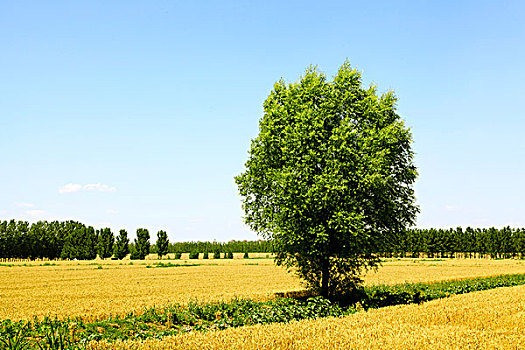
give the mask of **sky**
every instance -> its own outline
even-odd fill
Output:
[[[158,230],[167,230],[170,241],[209,240],[225,241],[260,238],[243,224],[241,202],[233,177],[243,171],[251,139],[257,137],[263,102],[279,79],[295,83],[311,64],[331,78],[346,59],[362,73],[364,85],[376,84],[379,92],[394,90],[399,99],[398,112],[412,132],[419,176],[414,186],[420,211],[416,226],[424,228],[525,226],[525,86],[525,1],[196,1],[19,1],[0,2],[0,220],[76,220],[98,228],[126,229],[132,238],[139,227],[147,228],[153,237]]]

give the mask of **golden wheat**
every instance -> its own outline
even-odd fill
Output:
[[[153,261],[118,264],[112,261],[102,262],[58,262],[56,266],[24,266],[0,267],[0,319],[28,319],[35,316],[81,317],[88,320],[119,314],[125,314],[131,311],[140,312],[146,307],[177,303],[185,303],[196,299],[201,301],[222,300],[229,300],[235,297],[245,297],[264,298],[276,291],[300,287],[299,281],[284,270],[276,268],[271,260],[259,260],[183,261],[173,260],[171,264],[186,264],[190,266],[156,268]],[[190,264],[201,264],[196,267]]]
[[[185,303],[191,300],[207,301],[228,300],[234,297],[245,297],[260,299],[271,297],[273,293],[301,289],[300,281],[293,275],[274,265],[271,259],[202,260],[162,260],[163,264],[201,264],[197,266],[155,268],[157,260],[135,261],[130,265],[130,261],[98,261],[78,262],[70,261],[50,262],[53,266],[43,266],[42,262],[20,262],[10,266],[0,266],[0,319],[29,319],[35,316],[82,317],[87,320],[99,319],[110,315],[125,314],[131,311],[140,312],[146,307],[165,305],[171,303]],[[517,260],[447,260],[441,261],[409,259],[389,260],[375,273],[370,273],[366,278],[367,284],[382,283],[396,283],[440,280],[510,273],[525,273],[525,262]]]
[[[521,260],[462,259],[389,259],[375,272],[371,272],[365,276],[365,283],[369,285],[378,284],[397,284],[407,282],[427,282],[476,277],[490,276],[502,274],[525,273],[525,261]]]
[[[302,321],[283,324],[259,325],[206,333],[195,332],[156,340],[118,342],[114,343],[92,342],[87,348],[92,350],[113,349],[217,349],[403,349],[439,350],[450,349],[525,349],[525,286],[510,287],[456,296],[450,298],[432,301],[421,305],[411,305],[397,306],[357,313],[347,317]]]

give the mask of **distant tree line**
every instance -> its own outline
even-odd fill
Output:
[[[171,253],[270,253],[275,251],[271,241],[262,240],[252,241],[206,242],[195,241],[189,242],[169,242],[166,231],[158,231],[155,244],[151,245],[149,230],[142,228],[137,229],[135,242],[130,242],[126,230],[120,230],[118,235],[114,235],[110,228],[95,229],[75,221],[41,221],[31,224],[25,221],[0,221],[0,259],[12,258],[25,259],[66,259],[89,260],[97,257],[106,258],[122,259],[129,254],[132,259],[143,259],[150,253],[157,253],[161,257]],[[456,257],[477,258],[489,257],[494,258],[525,258],[525,228],[465,228],[458,227],[454,229],[411,229],[403,232],[394,237],[383,247],[377,247],[376,253],[383,257],[411,257],[452,258]]]
[[[381,256],[417,257],[421,256],[443,258],[452,258],[456,257],[477,258],[489,257],[494,258],[518,258],[525,259],[525,228],[512,228],[508,226],[500,229],[494,228],[475,228],[468,227],[464,230],[460,227],[449,229],[410,229],[391,240],[389,245],[380,249]]]
[[[30,224],[25,221],[0,221],[0,258],[37,259],[64,259],[91,260],[97,257],[122,259],[129,254],[135,259],[144,259],[150,250],[149,235],[148,231],[142,228],[137,230],[137,238],[134,243],[130,243],[126,230],[120,230],[116,237],[110,228],[97,229],[75,221],[41,221]],[[167,247],[167,236],[163,236],[166,242],[160,242]]]
[[[201,241],[179,242],[169,243],[168,249],[170,253],[183,253],[192,252],[213,253],[217,252],[222,253],[269,253],[273,252],[272,242],[263,240],[249,241],[245,240],[241,241],[233,240],[228,242],[220,242],[212,241],[214,242]]]

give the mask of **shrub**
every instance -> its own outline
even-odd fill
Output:
[[[176,253],[175,254],[174,259],[181,259],[182,253],[178,252]]]
[[[145,259],[141,257],[139,252],[133,247],[129,250],[131,250],[130,255],[130,259],[132,260]]]
[[[215,251],[213,255],[213,259],[219,259],[221,258],[220,253],[219,251]]]
[[[203,259],[208,259],[209,257],[209,256],[208,252],[204,252],[203,255]]]
[[[245,259],[249,259],[249,253],[247,252],[245,252],[243,258]]]
[[[198,259],[199,257],[199,252],[190,252],[189,257],[189,259]]]
[[[227,258],[229,259],[233,259],[233,254],[230,250],[227,254]]]

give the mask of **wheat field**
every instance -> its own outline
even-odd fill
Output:
[[[111,315],[124,315],[131,311],[140,312],[146,307],[188,302],[192,300],[206,301],[229,300],[235,297],[258,299],[273,298],[273,293],[302,289],[301,283],[294,275],[275,265],[271,259],[186,260],[104,261],[100,260],[80,262],[72,261],[44,262],[19,262],[0,265],[0,319],[29,319],[35,316],[81,317],[85,320],[101,319]],[[431,281],[494,275],[508,273],[525,273],[525,262],[516,260],[451,259],[447,260],[393,259],[385,262],[378,271],[369,273],[365,279],[367,284]],[[157,267],[159,263],[185,266]]]
[[[104,342],[91,342],[87,348],[93,350],[124,349],[269,349],[407,349],[421,350],[470,349],[525,349],[525,285],[460,295],[433,301],[420,305],[404,305],[364,311],[345,317],[302,321],[285,324],[258,325],[205,333],[196,332],[155,340],[108,343]]]

